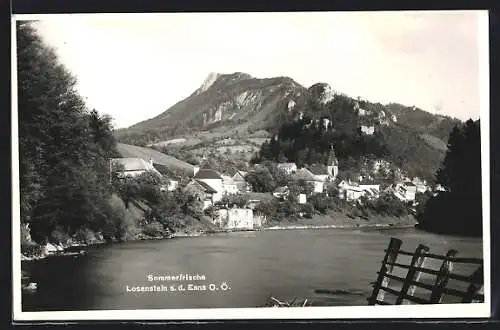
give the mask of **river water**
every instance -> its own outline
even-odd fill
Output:
[[[283,299],[306,298],[315,305],[347,306],[366,305],[372,288],[370,282],[375,281],[385,249],[391,237],[398,237],[403,241],[402,250],[413,251],[420,243],[430,247],[430,252],[445,253],[450,249],[459,250],[458,256],[469,257],[482,257],[482,239],[452,237],[432,234],[411,228],[382,230],[366,229],[332,229],[288,230],[215,234],[211,236],[152,241],[141,241],[91,247],[86,255],[78,257],[55,257],[37,261],[23,263],[23,269],[30,271],[33,281],[38,283],[38,291],[22,294],[23,311],[54,311],[116,309],[222,308],[262,307],[270,295]],[[132,291],[134,287],[156,285],[158,291],[173,286],[177,289],[180,283],[185,289],[205,286],[206,290],[167,291],[143,292]],[[165,277],[183,274],[206,279],[177,281]],[[315,294],[316,289],[341,290],[335,295]],[[148,280],[148,276],[165,276],[152,282]],[[210,291],[210,284],[214,284],[218,290]]]

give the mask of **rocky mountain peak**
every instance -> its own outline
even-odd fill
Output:
[[[318,101],[323,104],[330,102],[334,98],[336,93],[329,84],[325,83],[317,83],[308,88],[310,94],[313,99]]]

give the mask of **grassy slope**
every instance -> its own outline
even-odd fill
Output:
[[[141,158],[147,160],[151,157],[155,162],[165,166],[174,167],[186,170],[192,172],[194,171],[194,166],[186,162],[180,160],[176,158],[157,151],[153,149],[149,148],[142,147],[119,143],[117,147],[120,154],[124,157],[136,157]]]
[[[394,216],[371,215],[368,220],[360,218],[352,219],[342,212],[331,211],[324,215],[314,215],[311,219],[303,218],[299,219],[296,221],[291,221],[271,222],[266,225],[266,227],[277,226],[294,226],[298,225],[317,226],[341,226],[372,225],[379,224],[383,225],[390,224],[394,226],[414,226],[416,222],[415,218],[411,215],[399,218]]]

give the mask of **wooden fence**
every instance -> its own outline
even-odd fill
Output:
[[[447,303],[463,303],[484,302],[483,284],[483,260],[476,258],[457,258],[457,250],[449,250],[445,255],[431,254],[427,246],[420,244],[413,253],[401,250],[402,240],[391,238],[381,267],[371,295],[368,299],[368,305],[432,304]],[[465,275],[453,271],[460,266],[469,270]],[[431,263],[440,266],[438,269],[431,267]],[[405,258],[410,260],[407,262],[401,262]],[[455,283],[453,289],[449,282]]]

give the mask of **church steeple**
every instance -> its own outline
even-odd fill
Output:
[[[334,149],[332,144],[330,147],[330,151],[327,164],[327,169],[328,173],[331,177],[331,180],[334,181],[338,174],[338,161],[335,154]]]
[[[330,150],[327,162],[327,166],[338,165],[338,161],[336,156],[335,153],[333,145],[330,145]]]

